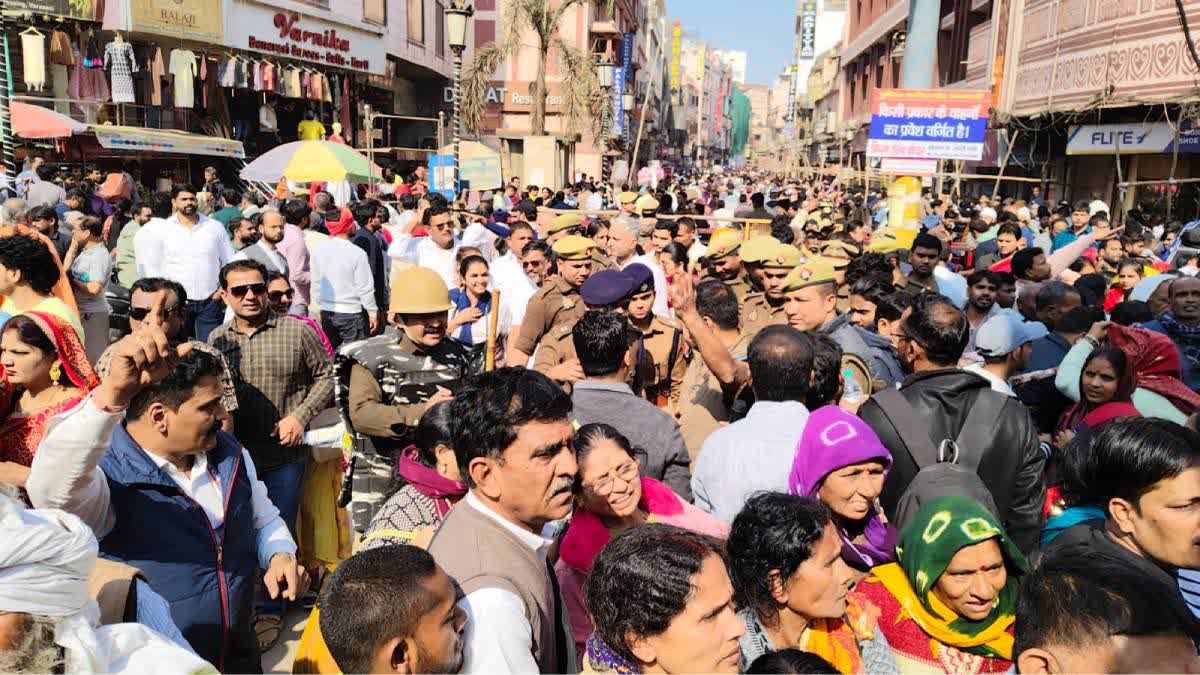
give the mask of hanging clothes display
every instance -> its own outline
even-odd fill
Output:
[[[259,123],[260,131],[265,132],[276,132],[278,128],[277,116],[274,107],[269,104],[265,103],[259,107]]]
[[[31,27],[20,33],[23,55],[23,72],[25,85],[29,91],[44,91],[46,81],[45,56],[45,35]]]
[[[320,101],[323,97],[323,90],[322,86],[323,76],[319,73],[315,72],[310,75],[308,97],[310,99]]]
[[[148,74],[146,83],[147,93],[147,100],[151,106],[162,106],[162,88],[161,84],[162,80],[165,76],[165,69],[161,50],[158,46],[154,46],[152,53],[148,60],[147,67]]]
[[[210,74],[210,70],[208,66],[209,58],[205,53],[198,56],[199,64],[199,80],[198,87],[201,93],[201,105],[203,109],[208,109],[209,103],[209,88],[207,84]]]
[[[98,114],[103,102],[110,100],[107,81],[102,70],[86,66],[83,43],[74,53],[74,59],[78,65],[70,69],[68,81],[68,98],[86,102],[73,104],[74,108],[82,113],[86,123],[93,124],[98,121]]]
[[[72,66],[76,65],[70,39],[65,32],[56,30],[51,33],[49,57],[50,63],[65,66]]]
[[[350,86],[349,77],[343,76],[341,81],[342,89],[341,123],[347,134],[353,139],[351,110],[352,106],[350,95]]]
[[[50,76],[54,99],[54,109],[58,114],[70,115],[70,104],[67,100],[69,96],[68,84],[69,80],[69,74],[67,66],[55,63],[52,63],[50,67]]]
[[[106,45],[104,53],[105,65],[109,68],[112,84],[112,101],[119,104],[135,102],[135,95],[132,74],[138,71],[138,66],[132,45],[119,38]]]
[[[97,42],[90,28],[83,40],[83,45],[81,48],[82,60],[84,68],[97,69],[104,69],[105,63]]]
[[[300,98],[302,94],[300,69],[294,66],[291,66],[285,69],[283,80],[283,96],[293,98]]]
[[[176,108],[192,108],[194,104],[194,81],[198,72],[196,55],[192,51],[183,49],[173,49],[169,58],[169,71],[174,77],[174,99]]]
[[[264,62],[263,67],[263,91],[270,93],[274,93],[277,89],[277,67],[272,62]]]

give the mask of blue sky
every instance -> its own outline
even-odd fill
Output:
[[[794,46],[796,0],[667,0],[667,17],[680,20],[684,31],[702,39],[711,47],[747,51],[747,83],[772,84],[784,66],[790,61]]]

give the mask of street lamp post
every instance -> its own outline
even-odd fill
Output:
[[[602,182],[606,187],[609,182],[608,143],[610,132],[610,124],[609,115],[611,107],[611,95],[614,79],[614,63],[606,56],[602,56],[596,67],[598,81],[603,93],[603,106],[601,112],[601,130],[599,140],[599,147],[601,154],[601,176]]]
[[[445,10],[446,31],[448,43],[453,55],[453,80],[452,84],[453,100],[452,114],[454,177],[455,198],[459,199],[461,194],[460,175],[460,144],[462,132],[462,125],[460,107],[462,55],[466,45],[468,19],[474,14],[473,7],[465,0],[458,0]]]

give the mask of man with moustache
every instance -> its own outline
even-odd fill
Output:
[[[985,269],[974,272],[968,279],[967,302],[964,312],[970,327],[970,336],[966,353],[974,352],[975,335],[984,321],[1000,310],[995,301],[1000,284],[999,273]]]
[[[238,407],[233,417],[238,439],[246,446],[270,498],[294,536],[308,451],[302,444],[307,424],[333,400],[332,365],[317,334],[302,323],[272,312],[267,293],[267,269],[257,260],[237,260],[225,266],[219,273],[223,300],[233,313],[233,320],[214,330],[208,343],[221,352],[234,373]],[[259,604],[255,628],[262,649],[279,637],[285,603],[265,600]]]
[[[356,431],[371,437],[378,452],[383,456],[400,450],[413,442],[412,434],[421,417],[430,406],[453,398],[452,389],[478,370],[479,364],[462,344],[446,336],[447,312],[451,306],[448,289],[438,272],[422,267],[413,267],[393,275],[390,311],[396,324],[380,335],[350,345],[338,356],[337,375],[340,387],[347,392],[344,414]]]
[[[463,673],[578,673],[569,621],[547,554],[554,540],[546,525],[567,517],[571,511],[577,465],[572,445],[571,400],[559,385],[532,369],[504,368],[472,378],[452,401],[452,436],[458,464],[469,493],[445,516],[428,549],[440,566],[458,583],[463,595],[458,604],[468,612]]]
[[[221,404],[219,359],[185,344],[172,346],[163,329],[164,301],[160,299],[141,326],[114,346],[108,376],[83,402],[59,418],[44,438],[26,486],[32,503],[39,508],[61,508],[81,518],[97,535],[101,556],[139,568],[168,602],[173,619],[195,652],[223,672],[261,672],[261,663],[250,621],[256,568],[265,569],[264,585],[270,595],[295,600],[304,594],[308,576],[295,559],[296,544],[256,471],[255,463],[239,441],[220,429],[226,410]]]

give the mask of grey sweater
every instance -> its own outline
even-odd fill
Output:
[[[682,498],[690,502],[692,498],[690,483],[690,457],[678,425],[672,416],[644,399],[635,395],[629,385],[587,380],[574,383],[572,398],[574,409],[573,415],[580,425],[592,423],[605,423],[614,427],[630,441],[638,457],[641,475],[659,480],[670,487]]]

